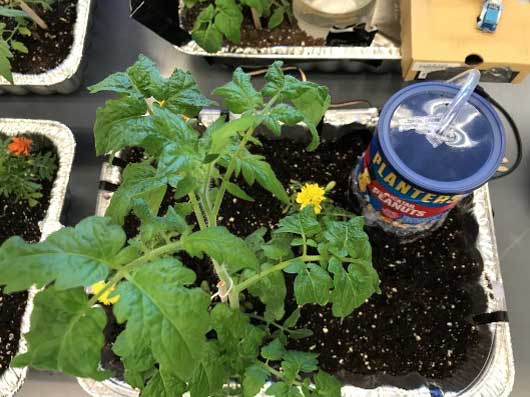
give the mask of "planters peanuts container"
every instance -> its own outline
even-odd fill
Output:
[[[441,225],[449,212],[464,197],[487,182],[495,173],[504,156],[505,138],[503,126],[498,115],[489,102],[473,92],[478,80],[466,90],[451,83],[437,82],[418,83],[401,90],[390,99],[382,111],[376,134],[352,174],[353,190],[361,202],[367,223],[379,225],[386,231],[402,237],[414,239]]]

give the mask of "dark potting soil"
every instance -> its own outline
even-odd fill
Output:
[[[13,199],[0,196],[0,245],[11,236],[21,236],[25,241],[34,243],[40,241],[41,233],[38,224],[45,216],[49,203],[53,182],[40,181],[43,187],[42,192],[43,196],[35,207],[30,207],[25,203],[17,202]],[[9,366],[11,360],[18,352],[20,333],[20,325],[26,306],[28,295],[26,291],[12,294],[4,294],[0,286],[0,377]],[[51,140],[41,143],[44,152],[53,150]]]
[[[303,307],[299,326],[311,329],[315,333],[311,337],[291,342],[289,348],[319,353],[319,363],[323,369],[335,374],[348,383],[367,388],[390,384],[406,388],[415,388],[425,383],[425,378],[433,380],[447,390],[458,390],[471,382],[486,361],[492,338],[488,331],[473,324],[472,316],[483,311],[486,299],[483,290],[476,285],[483,268],[480,253],[474,248],[479,227],[470,211],[470,199],[452,211],[444,225],[431,235],[412,243],[405,244],[376,228],[367,228],[373,250],[373,263],[381,278],[381,294],[373,296],[363,305],[342,321],[332,316],[330,308],[311,305]],[[335,180],[336,188],[327,196],[341,206],[351,210],[349,175],[357,159],[370,140],[370,135],[357,133],[346,136],[335,142],[325,142],[314,152],[308,153],[302,144],[287,140],[275,141],[263,140],[263,147],[255,147],[252,152],[264,155],[284,185],[288,187],[293,179],[299,182],[318,182],[321,186]],[[272,228],[284,214],[282,205],[256,184],[250,188],[241,183],[248,194],[254,198],[256,202],[248,202],[227,195],[218,221],[240,236],[246,236],[260,227]],[[137,233],[138,221],[129,214],[126,228],[131,236]],[[292,291],[292,283],[288,283],[287,313],[296,307]],[[197,275],[199,280],[207,280],[211,288],[217,281],[212,272]],[[197,271],[205,266],[190,258],[183,258],[183,262]],[[142,154],[132,151],[129,160],[139,160]],[[164,203],[171,204],[171,196],[169,192]]]
[[[13,72],[28,74],[37,74],[44,73],[60,65],[66,58],[69,54],[73,43],[73,29],[77,16],[77,6],[78,0],[62,0],[54,3],[53,8],[47,11],[42,10],[41,8],[32,4],[35,10],[48,26],[48,30],[43,29],[34,24],[29,27],[31,31],[31,36],[25,36],[17,35],[16,40],[22,42],[28,49],[28,55],[14,50],[14,57],[11,61]],[[0,21],[7,24],[8,30],[14,22],[12,18],[0,17]]]
[[[300,29],[294,20],[292,26],[286,17],[282,24],[274,29],[267,29],[267,19],[262,20],[263,30],[257,30],[254,25],[250,11],[246,8],[244,12],[244,18],[241,33],[241,41],[238,45],[225,41],[225,45],[232,47],[246,47],[263,48],[275,46],[286,46],[290,45],[309,46],[324,46],[326,40],[312,37]],[[197,5],[189,9],[186,9],[182,17],[182,22],[185,29],[191,32],[195,21],[200,12],[214,1],[208,1]]]

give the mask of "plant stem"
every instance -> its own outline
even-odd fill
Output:
[[[194,192],[190,192],[188,195],[192,204],[195,215],[200,228],[202,230],[206,229],[206,225],[203,214],[196,196]]]
[[[318,255],[311,256],[309,255],[304,255],[285,261],[281,262],[277,264],[272,267],[265,270],[244,281],[236,286],[236,289],[239,293],[250,287],[252,285],[268,275],[277,271],[280,271],[287,267],[294,262],[299,261],[309,262],[318,261],[322,258]]]
[[[215,161],[213,161],[209,164],[208,168],[202,195],[202,200],[204,200],[205,205],[206,209],[206,213],[209,226],[214,226],[215,222],[211,219],[212,217],[212,206],[209,195],[209,189],[211,185],[211,175],[213,168],[215,164]]]
[[[41,28],[48,31],[48,27],[44,20],[24,1],[23,0],[19,0],[19,5],[22,10]]]
[[[257,12],[256,9],[252,8],[251,7],[251,12],[254,25],[257,30],[262,30],[263,28],[262,24],[261,23],[260,17]]]
[[[258,364],[269,372],[273,375],[280,379],[283,379],[283,373],[273,368],[267,364],[262,362],[258,362]],[[296,386],[301,387],[303,386],[303,383],[296,380],[292,380],[291,384]]]
[[[88,303],[88,307],[92,307],[105,292],[112,288],[130,271],[134,268],[146,264],[152,260],[169,253],[173,253],[179,251],[182,247],[181,241],[177,241],[163,246],[156,249],[142,256],[131,262],[118,271],[115,275],[111,277],[102,290],[91,298]]]
[[[252,127],[247,130],[242,139],[236,150],[232,156],[222,181],[221,185],[217,194],[213,209],[211,215],[213,219],[214,225],[216,225],[219,210],[223,200],[227,188],[227,184],[230,180],[235,169],[236,164],[236,160],[240,153],[246,146],[248,142],[254,131],[254,127]]]
[[[291,332],[291,330],[273,321],[269,321],[263,317],[252,313],[251,313],[248,315],[252,318],[259,320],[268,324],[270,324],[283,331],[289,333]]]
[[[217,275],[223,284],[220,288],[219,291],[221,295],[221,300],[226,303],[228,292],[228,298],[231,309],[239,309],[240,304],[239,301],[239,294],[237,289],[233,281],[224,264],[219,264],[216,260],[212,258],[212,262],[214,266],[215,271]]]

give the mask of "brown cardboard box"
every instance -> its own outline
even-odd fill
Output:
[[[483,33],[476,28],[476,20],[482,8],[483,0],[401,0],[402,22],[402,67],[404,79],[409,80],[430,78],[443,79],[448,78],[470,66],[477,68],[483,73],[482,81],[498,81],[520,83],[530,72],[530,0],[504,0],[504,9],[496,33]]]

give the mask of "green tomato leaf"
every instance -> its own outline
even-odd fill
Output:
[[[123,224],[124,219],[131,209],[135,199],[144,199],[153,213],[158,213],[161,204],[167,189],[167,178],[158,176],[156,169],[145,163],[134,163],[127,166],[124,171],[123,176],[123,182],[112,197],[109,207],[107,208],[106,215],[112,218],[115,223],[119,224]]]
[[[241,114],[249,110],[252,110],[263,104],[263,99],[260,93],[256,91],[252,85],[250,76],[245,73],[241,68],[237,68],[233,75],[233,80],[227,84],[214,90],[213,94],[220,96],[222,98],[225,105],[229,110],[237,114]]]
[[[186,385],[177,377],[170,372],[161,367],[149,381],[141,393],[141,397],[178,397],[183,395],[186,390]]]
[[[218,304],[211,310],[211,316],[213,328],[216,332],[218,339],[218,344],[225,359],[232,364],[235,373],[244,373],[247,367],[255,363],[258,357],[261,345],[266,333],[261,329],[251,324],[248,315],[238,310],[232,310],[225,304]]]
[[[313,237],[321,231],[321,227],[319,223],[312,207],[308,205],[305,209],[281,219],[278,224],[279,228],[273,232],[276,234],[288,233],[308,237]]]
[[[226,184],[227,190],[230,194],[236,197],[250,202],[254,202],[255,200],[244,191],[237,185],[231,182],[227,182]]]
[[[193,40],[195,40],[199,46],[206,50],[209,53],[215,53],[219,51],[222,47],[223,41],[223,36],[221,32],[216,25],[211,24],[203,28],[197,28],[193,30],[192,35]]]
[[[122,229],[118,226],[111,224],[108,218],[90,217],[80,222],[75,228],[64,228],[50,235],[47,240],[36,244],[28,244],[19,237],[13,237],[6,241],[0,248],[0,281],[2,285],[6,285],[6,293],[29,289],[34,283],[39,288],[54,281],[57,289],[66,289],[81,286],[87,287],[106,278],[110,268],[115,267],[116,256],[120,253],[127,239]]]
[[[89,307],[86,292],[81,288],[72,289],[61,291],[51,287],[35,295],[34,308],[31,317],[31,330],[26,336],[29,347],[28,352],[16,357],[10,364],[15,367],[31,366],[38,369],[59,371],[74,376],[90,378],[100,380],[108,378],[111,374],[99,370],[102,349],[105,341],[103,332],[107,319],[103,309],[99,307]]]
[[[215,129],[211,131],[210,140],[211,138],[211,145],[209,153],[218,155],[224,152],[228,146],[232,143],[232,138],[236,136],[239,133],[247,131],[249,128],[254,127],[255,119],[251,114],[246,114],[239,118],[230,121],[221,125],[216,125]]]
[[[286,352],[285,348],[279,339],[275,339],[267,345],[261,349],[261,353],[262,357],[266,359],[266,360],[277,361],[281,360]]]
[[[284,353],[283,358],[282,366],[284,367],[286,363],[290,364],[292,367],[290,368],[296,368],[296,373],[301,372],[310,373],[318,369],[318,363],[317,359],[318,355],[315,353],[313,353],[291,350]]]
[[[258,14],[260,17],[263,16],[267,16],[270,12],[270,2],[267,0],[241,0],[242,4],[254,9]]]
[[[296,326],[301,316],[301,313],[300,308],[296,308],[291,314],[284,322],[284,327],[288,328],[292,328]]]
[[[341,393],[342,383],[338,379],[331,375],[321,370],[314,377],[314,381],[316,388],[316,395],[323,397],[340,397]]]
[[[182,381],[190,380],[201,359],[206,342],[206,333],[210,330],[208,308],[211,299],[199,288],[186,288],[195,281],[195,274],[174,257],[158,260],[139,268],[127,277],[127,281],[120,283],[115,292],[120,295],[120,299],[114,306],[114,313],[119,323],[126,323],[126,328],[119,336],[114,350],[125,362],[140,365],[138,351],[150,351],[155,360],[173,376]]]
[[[330,105],[331,99],[328,88],[311,82],[302,82],[291,76],[285,76],[285,83],[283,91],[282,91],[286,98],[290,100],[294,104],[296,108],[304,114],[306,120],[310,122],[314,125],[318,125]]]
[[[372,256],[372,251],[368,236],[364,230],[364,217],[354,217],[351,219],[343,222],[333,221],[327,223],[323,234],[324,240],[328,241],[328,249],[333,254],[339,256],[348,256],[352,258],[359,259],[371,262]]]
[[[261,91],[263,96],[268,97],[273,97],[280,94],[284,88],[285,84],[285,77],[284,73],[282,69],[283,65],[283,61],[275,61],[268,69],[265,75],[266,84]]]
[[[212,258],[221,264],[226,264],[230,272],[234,273],[244,268],[256,269],[258,265],[258,261],[255,255],[246,244],[245,241],[229,232],[225,227],[211,227],[182,237],[182,242],[185,250],[192,256],[198,257],[205,253]]]
[[[166,97],[167,79],[162,77],[160,71],[154,62],[145,56],[140,54],[136,63],[127,69],[126,73],[128,75],[133,87],[146,98],[153,97],[158,100],[162,100]]]
[[[220,392],[230,376],[226,367],[221,364],[223,357],[222,357],[216,342],[208,342],[200,363],[190,383],[190,397],[216,396]]]
[[[119,93],[123,93],[132,95],[136,95],[137,91],[133,89],[132,83],[127,73],[123,72],[119,72],[111,75],[106,78],[102,81],[87,88],[91,94],[93,94],[104,91],[109,91]]]
[[[208,99],[202,94],[198,85],[192,76],[189,72],[185,72],[179,69],[176,69],[169,78],[167,84],[167,90],[164,107],[176,114],[183,114],[189,117],[196,117],[203,107],[215,105],[216,103]]]
[[[12,56],[9,45],[4,41],[0,40],[0,76],[4,77],[8,81],[12,84],[14,83],[12,74],[11,69],[11,65],[9,60]]]
[[[9,17],[15,18],[16,17],[28,18],[28,14],[22,10],[10,8],[11,7],[0,6],[0,16]]]
[[[215,26],[232,42],[238,44],[240,41],[240,32],[243,19],[243,15],[235,0],[216,0],[216,4],[218,13],[215,17]]]
[[[328,272],[318,265],[309,263],[306,269],[297,275],[294,284],[294,290],[297,303],[300,305],[316,303],[322,306],[326,305],[330,299],[330,290],[334,284]]]
[[[269,376],[267,370],[256,364],[247,368],[244,375],[243,382],[243,397],[253,397],[257,396],[266,382]]]
[[[257,181],[260,185],[281,201],[287,204],[289,203],[289,197],[280,181],[277,178],[271,166],[265,161],[263,156],[252,154],[245,149],[240,155],[239,162],[245,181],[251,185],[251,182]]]
[[[334,276],[333,282],[334,288],[331,294],[332,310],[334,316],[343,318],[351,314],[353,310],[360,306],[371,296],[376,292],[380,292],[379,287],[379,278],[377,273],[371,264],[363,261],[349,264],[347,272],[341,262],[335,258],[332,258],[329,263],[329,270]]]
[[[21,53],[27,54],[28,53],[28,49],[23,43],[18,41],[12,40],[11,43],[11,48]]]
[[[289,393],[291,388],[287,383],[283,382],[279,381],[281,382],[276,382],[271,385],[266,391],[266,394],[270,396],[279,397],[291,397]]]
[[[274,272],[263,278],[256,283],[249,287],[249,293],[260,299],[263,304],[265,304],[265,310],[264,317],[268,320],[272,321],[279,320],[284,317],[285,311],[284,304],[287,292],[284,276],[281,272]],[[265,271],[274,265],[271,264],[265,264],[261,267],[261,271]],[[247,276],[249,277],[257,273],[255,272],[248,272]]]
[[[147,106],[143,98],[127,96],[119,99],[106,101],[105,106],[97,109],[94,130],[96,149],[96,155],[103,155],[117,152],[128,146],[139,146],[152,129],[151,121],[149,117],[144,117],[147,110]]]
[[[288,8],[284,6],[280,6],[275,8],[268,22],[268,28],[272,30],[279,26],[283,23],[285,16],[285,15],[288,11]]]

